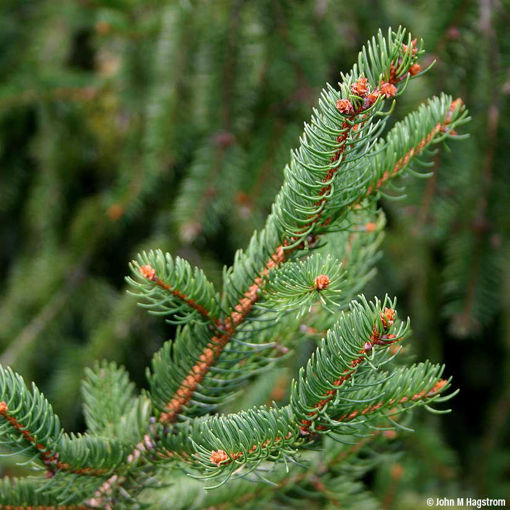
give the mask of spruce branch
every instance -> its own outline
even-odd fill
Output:
[[[158,390],[157,407],[161,409],[160,422],[173,423],[183,410],[201,413],[212,408],[208,405],[202,407],[189,405],[199,386],[198,400],[210,405],[204,384],[212,366],[221,362],[222,353],[231,351],[230,341],[240,334],[261,294],[261,284],[269,272],[286,261],[291,254],[298,249],[307,248],[326,228],[332,217],[322,217],[327,204],[338,197],[334,184],[335,175],[341,175],[348,184],[340,190],[349,191],[349,199],[343,201],[343,206],[336,205],[335,216],[339,216],[362,197],[374,175],[369,174],[361,181],[353,171],[353,165],[374,147],[385,122],[385,117],[375,120],[381,114],[385,98],[394,97],[404,90],[420,52],[412,43],[410,36],[404,45],[405,30],[400,29],[395,33],[389,30],[387,39],[381,33],[360,54],[357,64],[349,75],[343,76],[339,91],[329,88],[324,90],[311,122],[305,129],[300,148],[291,153],[291,164],[285,168],[285,179],[263,231],[254,235],[246,252],[239,251],[236,255],[234,265],[225,275],[223,307],[229,311],[218,321],[220,333],[210,338],[201,331],[197,335],[201,344],[199,354],[194,360],[189,355],[186,364],[189,367],[178,384],[174,378],[166,375],[173,364],[170,348],[164,347],[154,364],[151,379],[154,388],[171,383],[173,390],[162,410],[161,390]],[[184,344],[177,338],[172,352],[177,356]]]
[[[224,348],[232,338],[251,310],[258,298],[259,287],[262,283],[262,279],[272,269],[283,261],[283,249],[280,249],[265,265],[261,273],[229,315],[221,321],[217,328],[219,332],[211,338],[209,334],[209,328],[193,328],[193,335],[196,339],[193,346],[189,344],[192,334],[189,328],[184,328],[175,343],[173,351],[174,357],[178,356],[181,345],[200,353],[193,359],[199,359],[184,376],[180,381],[176,381],[174,374],[168,373],[168,366],[173,363],[170,345],[166,344],[153,360],[153,373],[151,377],[151,386],[156,398],[155,403],[162,411],[158,420],[163,423],[173,423],[183,408],[189,404],[190,400],[215,361],[221,354]],[[195,347],[201,343],[203,347]],[[170,393],[172,387],[176,389]],[[186,357],[188,362],[189,353]]]
[[[302,433],[299,423],[290,406],[279,408],[255,408],[232,415],[197,418],[191,426],[185,423],[178,434],[166,436],[160,443],[160,455],[162,459],[180,457],[181,461],[198,471],[201,479],[222,477],[222,484],[242,466],[248,465],[250,470],[255,469],[263,460],[276,461],[284,457],[290,460],[303,445],[313,442],[316,436]],[[384,418],[391,418],[400,413],[415,406],[444,401],[451,396],[442,397],[441,393],[447,389],[450,382],[440,378],[443,367],[420,363],[409,370],[404,369],[395,371],[393,384],[384,381],[386,375],[375,382],[381,384],[380,401],[367,405],[373,398],[373,389],[351,393],[352,401],[336,408],[337,415],[329,421],[328,428],[336,434],[351,435],[354,427],[373,427]],[[349,411],[342,412],[347,407]]]
[[[429,99],[428,103],[420,106],[418,110],[408,115],[391,129],[385,139],[378,139],[365,157],[353,163],[348,173],[337,176],[335,194],[330,199],[324,215],[328,218],[324,223],[332,229],[341,227],[347,215],[352,213],[352,208],[360,204],[363,198],[373,199],[381,189],[391,185],[392,180],[403,174],[405,170],[410,171],[411,164],[421,156],[426,155],[426,150],[432,145],[447,139],[461,139],[454,129],[469,121],[465,107],[460,99],[452,100],[451,96],[443,95]],[[424,175],[412,170],[413,175]],[[334,224],[340,218],[340,225]],[[353,189],[359,194],[353,195]]]
[[[87,510],[89,506],[79,503],[71,503],[65,504],[55,503],[55,499],[52,494],[45,493],[41,490],[44,486],[45,482],[37,479],[29,478],[3,478],[0,482],[0,510]]]
[[[389,347],[405,338],[409,330],[409,323],[398,323],[393,302],[387,298],[384,302],[377,301],[370,303],[363,299],[352,304],[350,314],[343,314],[336,326],[332,328],[299,376],[292,384],[290,404],[281,408],[256,408],[230,415],[199,418],[179,424],[171,434],[162,434],[157,449],[161,459],[178,458],[200,472],[200,477],[213,478],[220,476],[225,481],[241,466],[248,464],[253,470],[264,460],[274,461],[286,457],[290,458],[304,445],[316,441],[319,434],[352,435],[366,428],[373,429],[377,424],[413,407],[448,400],[452,395],[443,396],[451,382],[441,378],[444,367],[427,363],[386,371],[381,370],[399,351],[391,352]]]
[[[87,434],[66,434],[59,440],[57,459],[55,463],[56,467],[60,470],[67,471],[80,475],[104,476],[110,474],[114,469],[124,465],[132,450],[132,444],[114,439],[108,439],[98,436]]]
[[[131,262],[131,270],[138,279],[127,278],[128,283],[137,291],[132,293],[146,301],[140,305],[148,308],[152,314],[173,316],[167,321],[177,324],[204,319],[215,324],[218,322],[219,304],[220,300],[214,289],[213,285],[208,281],[203,272],[197,268],[192,268],[188,262],[178,257],[174,260],[169,253],[164,254],[159,250],[141,253],[137,261]]]
[[[60,468],[58,456],[55,452],[56,447],[63,433],[59,419],[54,413],[49,403],[34,385],[31,393],[27,388],[22,378],[9,368],[0,367],[0,414],[1,418],[0,425],[0,435],[9,448],[19,451],[29,451],[34,456],[41,460],[48,470],[53,471]]]
[[[50,476],[60,471],[82,475],[103,476],[123,462],[123,458],[129,454],[129,445],[92,436],[69,436],[63,432],[58,418],[54,413],[49,403],[34,385],[31,393],[27,388],[22,378],[9,368],[0,367],[0,415],[2,419],[0,426],[0,434],[8,448],[21,452],[30,452],[33,459],[40,459]]]
[[[326,309],[333,310],[339,308],[342,297],[346,273],[343,269],[340,261],[330,255],[324,256],[316,253],[304,260],[285,264],[270,273],[262,288],[264,299],[261,306],[271,309],[275,308],[282,311],[298,310],[298,316],[302,315],[314,302],[319,301]]]
[[[151,411],[150,400],[142,395],[135,396],[135,387],[124,368],[118,366],[113,362],[109,363],[105,361],[101,363],[96,363],[92,369],[86,369],[86,376],[82,383],[82,394],[84,401],[84,413],[87,427],[90,432],[105,437],[116,438],[122,441],[135,444],[141,440],[146,432]]]
[[[393,303],[386,297],[383,306],[378,300],[372,303],[363,300],[351,303],[351,310],[349,314],[342,313],[340,320],[329,330],[326,338],[322,340],[320,347],[307,363],[306,369],[302,368],[298,379],[293,386],[291,396],[291,405],[297,415],[301,415],[301,432],[307,434],[311,431],[327,430],[328,426],[321,418],[328,415],[328,407],[341,399],[346,385],[351,382],[346,391],[350,391],[359,384],[363,385],[367,371],[370,375],[377,367],[386,364],[388,360],[387,347],[404,339],[409,331],[409,322],[395,326],[396,314]],[[379,349],[384,349],[385,353],[379,353]],[[339,375],[332,380],[332,374]],[[356,383],[352,378],[356,373]]]
[[[304,452],[300,464],[293,464],[290,470],[284,463],[275,465],[268,462],[261,464],[261,469],[245,476],[232,479],[227,484],[212,490],[207,490],[199,480],[172,471],[167,478],[173,484],[167,489],[151,491],[146,499],[156,504],[157,508],[177,510],[187,510],[191,508],[214,508],[220,510],[225,510],[231,508],[256,509],[264,506],[265,502],[296,508],[301,504],[304,493],[310,493],[318,501],[333,498],[344,506],[357,508],[358,503],[367,509],[378,508],[376,502],[357,480],[362,477],[376,462],[343,462],[342,466],[336,466],[336,457],[340,457],[343,452],[353,448],[331,440],[327,445],[327,452],[332,455],[325,458],[318,451],[308,450]],[[357,444],[359,450],[368,442],[368,437]],[[271,468],[270,479],[265,478]]]
[[[367,194],[384,186],[388,181],[404,171],[417,156],[423,152],[429,146],[442,141],[447,138],[459,138],[455,128],[469,121],[465,107],[460,99],[453,100],[448,96],[442,94],[439,98],[435,97],[429,100],[428,104],[421,105],[417,111],[410,114],[390,131],[383,145],[385,151],[380,155],[376,155],[373,166],[385,169],[379,178],[368,187]]]

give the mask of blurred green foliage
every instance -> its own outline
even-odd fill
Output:
[[[381,467],[369,481],[385,508],[417,508],[425,501],[419,494],[442,496],[468,494],[501,498],[510,493],[510,314],[509,214],[510,192],[507,157],[510,80],[510,9],[496,0],[409,1],[241,0],[158,2],[151,0],[5,0],[0,7],[0,320],[1,361],[34,380],[53,403],[68,429],[80,430],[83,425],[79,388],[84,369],[97,359],[114,359],[127,366],[134,381],[145,386],[143,371],[154,351],[174,330],[147,316],[124,290],[129,260],[141,249],[159,248],[184,257],[203,268],[212,281],[220,281],[222,267],[262,223],[282,179],[283,168],[321,87],[349,68],[362,43],[380,27],[404,25],[424,39],[427,51],[437,62],[424,79],[414,81],[398,107],[399,118],[415,108],[421,98],[443,91],[463,98],[473,117],[470,140],[436,156],[437,173],[426,181],[409,181],[404,203],[384,202],[389,223],[378,274],[368,291],[399,296],[400,309],[413,317],[414,348],[419,357],[445,362],[461,393],[452,403],[454,413],[441,420],[441,432],[435,417],[426,416],[415,434],[400,440],[408,453],[398,461],[400,468]],[[252,404],[284,397],[275,393],[280,383],[275,378],[274,387],[242,397]]]

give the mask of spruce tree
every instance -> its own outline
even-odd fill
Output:
[[[386,125],[410,81],[423,75],[423,45],[401,28],[378,33],[363,47],[350,73],[341,73],[337,86],[326,85],[284,170],[284,179],[263,228],[253,234],[245,250],[238,250],[232,266],[224,269],[221,290],[198,268],[181,258],[159,250],[143,251],[131,265],[130,288],[145,309],[176,326],[174,338],[157,351],[147,372],[149,389],[137,393],[124,368],[112,362],[96,363],[87,373],[82,387],[86,433],[66,434],[51,406],[34,384],[31,389],[9,368],[1,368],[0,415],[3,442],[15,453],[23,454],[42,475],[2,481],[1,502],[8,508],[152,508],[260,507],[261,501],[269,509],[307,494],[319,504],[372,507],[376,504],[359,480],[384,454],[366,457],[366,450],[379,450],[397,429],[407,429],[409,410],[419,407],[443,413],[441,404],[456,394],[442,364],[411,362],[400,355],[410,333],[410,323],[398,317],[396,299],[366,299],[361,293],[372,273],[386,219],[378,204],[379,198],[402,193],[396,183],[410,176],[426,177],[431,154],[438,143],[465,137],[457,131],[469,120],[462,100],[442,94],[429,100],[386,131]],[[220,411],[259,375],[274,372],[308,333],[316,334],[318,346],[290,383],[288,404],[250,407],[226,414]],[[237,159],[229,132],[219,132],[211,142],[217,157]],[[125,203],[117,200],[109,209],[111,216],[124,214]],[[206,162],[212,157],[210,147],[203,147],[196,163]],[[146,164],[157,168],[158,150],[154,147]],[[186,187],[204,185],[192,170]],[[231,121],[225,112],[224,127]]]

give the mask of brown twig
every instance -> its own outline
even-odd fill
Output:
[[[0,504],[0,510],[89,510],[90,507],[86,505],[76,505],[72,504],[64,505],[18,505]]]
[[[48,470],[50,474],[55,472],[56,470],[60,470],[82,475],[87,475],[100,476],[105,474],[107,470],[87,467],[81,468],[73,468],[67,463],[61,462],[57,453],[55,453],[46,446],[38,442],[27,428],[9,413],[8,405],[3,400],[0,404],[0,415],[11,424],[12,427],[28,442],[37,450]]]
[[[434,384],[432,388],[420,392],[410,396],[405,396],[398,399],[392,399],[388,401],[370,405],[361,410],[356,410],[350,413],[345,413],[334,421],[345,423],[361,416],[365,416],[374,412],[384,407],[391,407],[410,402],[415,402],[436,396],[448,382],[444,379],[440,379]],[[236,460],[245,456],[243,451],[227,453],[223,450],[211,451],[210,460],[212,464],[216,464],[218,467],[227,465]],[[249,453],[253,453],[259,448],[266,448],[282,441],[282,436],[277,436],[272,442],[269,438],[260,446],[254,445],[250,448]],[[286,440],[293,436],[292,431],[289,431],[285,437]]]
[[[154,268],[149,265],[140,266],[140,273],[147,279],[154,282],[156,285],[165,290],[184,302],[190,307],[196,310],[204,317],[208,320],[211,321],[217,325],[219,325],[219,320],[211,315],[211,312],[182,292],[166,283],[158,277]]]
[[[219,356],[238,328],[245,320],[259,296],[258,292],[264,277],[273,269],[282,263],[285,259],[285,253],[281,245],[267,262],[264,268],[254,280],[254,282],[245,293],[228,317],[219,323],[219,329],[222,333],[214,336],[208,344],[200,357],[199,362],[194,365],[166,407],[166,411],[160,415],[159,421],[163,423],[171,423],[175,421],[183,406],[187,404],[196,389],[207,373],[209,369]]]

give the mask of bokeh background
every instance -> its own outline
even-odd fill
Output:
[[[154,352],[172,333],[171,327],[146,314],[126,292],[125,280],[129,261],[142,249],[159,248],[184,257],[203,268],[212,280],[219,283],[223,265],[232,263],[234,251],[245,244],[254,229],[261,226],[282,180],[282,170],[325,81],[336,83],[340,72],[349,70],[362,44],[382,27],[404,25],[424,41],[428,53],[421,66],[437,61],[430,73],[411,83],[394,116],[399,119],[428,97],[443,91],[463,98],[472,115],[468,139],[441,150],[434,159],[434,176],[427,180],[408,179],[405,195],[398,201],[382,200],[389,222],[377,275],[366,290],[367,295],[398,295],[400,314],[412,317],[415,356],[445,363],[461,393],[451,402],[452,414],[442,416],[418,415],[415,433],[400,440],[407,454],[366,481],[387,509],[424,504],[422,495],[508,497],[510,490],[510,185],[508,162],[510,73],[510,6],[502,0],[357,0],[158,1],[149,0],[3,0],[0,9],[0,360],[37,383],[61,416],[68,431],[83,429],[79,387],[84,367],[103,357],[121,362],[140,386],[145,386],[144,370]],[[286,374],[280,372],[268,399],[285,399]],[[19,469],[4,459],[3,474]]]

